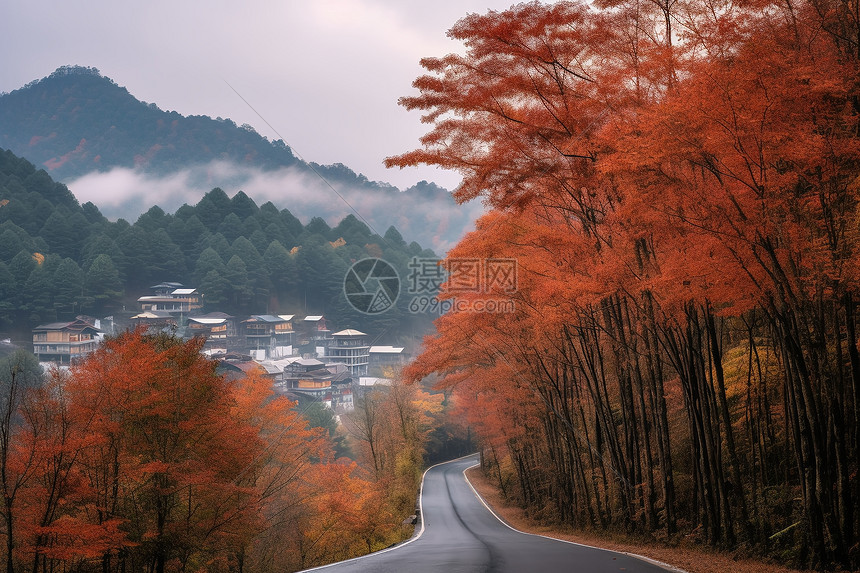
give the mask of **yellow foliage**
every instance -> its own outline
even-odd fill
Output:
[[[301,246],[295,246],[290,250],[290,254],[292,255],[296,255],[299,251],[301,248]]]
[[[775,350],[762,341],[756,341],[759,364],[753,355],[752,369],[750,373],[750,345],[745,341],[726,351],[723,356],[723,365],[727,399],[732,400],[746,394],[748,383],[757,387],[761,384],[761,377],[772,379],[778,379],[780,372]]]
[[[336,240],[337,241],[331,242],[328,243],[333,247],[331,248],[337,248],[346,245],[346,241],[341,237]]]
[[[33,260],[38,264],[36,265],[40,265],[44,262],[45,258],[46,257],[42,254],[37,252],[35,254],[34,252],[32,256]]]

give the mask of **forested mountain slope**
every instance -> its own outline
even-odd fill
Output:
[[[410,320],[428,321],[402,309],[394,309],[374,321],[351,308],[343,297],[343,280],[352,261],[379,255],[395,265],[405,278],[409,259],[414,256],[435,256],[416,242],[407,243],[393,226],[381,237],[355,216],[348,216],[333,228],[321,218],[313,218],[305,225],[287,209],[279,209],[269,201],[260,206],[240,190],[231,197],[219,187],[210,191],[195,205],[184,205],[172,214],[155,205],[133,223],[123,220],[109,221],[92,202],[80,205],[67,187],[52,180],[47,173],[9,151],[0,151],[0,329],[25,328],[40,322],[69,319],[80,313],[100,316],[126,308],[134,309],[136,297],[149,293],[148,287],[166,280],[181,282],[204,291],[207,309],[231,313],[302,312],[336,315],[343,323],[372,332],[393,328],[403,319],[402,327],[411,328]]]

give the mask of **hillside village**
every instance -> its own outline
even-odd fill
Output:
[[[405,347],[374,344],[364,332],[351,328],[332,330],[323,315],[269,314],[235,316],[219,311],[203,312],[202,292],[177,282],[162,282],[149,288],[151,293],[138,298],[139,312],[125,316],[116,315],[98,319],[81,315],[72,321],[40,324],[33,329],[33,351],[42,365],[70,366],[96,350],[105,336],[139,328],[152,332],[169,332],[185,339],[204,337],[203,353],[219,362],[219,371],[228,376],[240,376],[255,370],[271,379],[276,390],[300,402],[315,401],[338,413],[354,410],[354,397],[366,388],[391,383],[385,374],[408,361]]]

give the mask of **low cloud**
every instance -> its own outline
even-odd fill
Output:
[[[459,206],[447,195],[414,191],[400,192],[395,189],[362,188],[328,181],[310,172],[293,168],[265,171],[220,161],[186,169],[164,176],[155,176],[136,170],[116,168],[107,172],[92,172],[69,183],[69,187],[81,203],[91,201],[110,219],[124,218],[132,223],[154,204],[171,214],[183,204],[195,205],[211,188],[220,187],[231,197],[241,189],[259,205],[269,200],[280,209],[287,208],[305,224],[313,217],[323,217],[332,227],[349,214],[353,214],[366,222],[376,233],[383,234],[393,224],[408,241],[416,241],[440,254],[448,250],[467,232],[474,228],[474,221],[484,210],[478,201]]]

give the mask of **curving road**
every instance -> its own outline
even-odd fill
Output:
[[[309,570],[324,573],[419,573],[430,572],[461,573],[529,573],[548,572],[617,573],[666,573],[667,569],[631,556],[519,532],[502,523],[480,500],[465,479],[463,472],[478,462],[476,455],[432,467],[424,476],[421,502],[424,521],[422,531],[408,542],[367,556]]]

